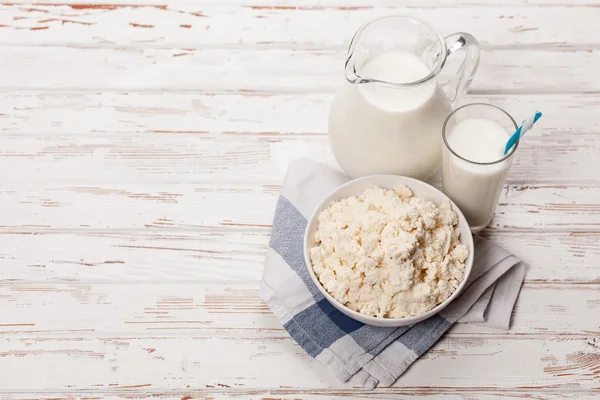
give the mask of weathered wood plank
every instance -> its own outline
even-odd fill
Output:
[[[5,133],[16,132],[22,135],[45,136],[50,133],[59,133],[63,135],[86,135],[92,133],[101,133],[107,136],[128,133],[168,133],[192,134],[223,133],[229,135],[259,135],[277,138],[290,135],[301,136],[326,136],[329,108],[334,93],[264,93],[259,96],[252,92],[224,93],[179,93],[59,92],[27,92],[0,92],[0,130]],[[600,123],[593,113],[600,103],[600,94],[564,94],[518,95],[489,94],[485,95],[470,95],[464,98],[464,103],[480,102],[494,104],[504,109],[520,121],[526,116],[526,110],[535,109],[543,110],[544,116],[533,131],[528,132],[528,138],[542,136],[559,136],[563,140],[569,139],[571,134],[594,134],[600,131]]]
[[[269,238],[268,228],[252,232],[226,229],[202,231],[197,230],[163,233],[150,231],[85,231],[77,233],[70,229],[61,233],[42,233],[39,228],[32,227],[19,233],[4,231],[0,236],[0,276],[3,282],[32,281],[41,283],[54,281],[73,282],[128,282],[133,285],[137,282],[166,282],[211,281],[220,280],[229,281],[258,280],[262,275],[264,256]]]
[[[519,8],[513,3],[466,2],[462,6],[456,2],[423,1],[408,2],[318,2],[225,2],[208,1],[198,2],[140,2],[136,5],[117,3],[79,4],[64,1],[46,6],[35,0],[33,5],[8,3],[1,6],[1,29],[0,44],[55,45],[93,45],[106,46],[122,44],[150,47],[204,47],[208,45],[226,45],[303,46],[323,48],[345,48],[356,30],[365,22],[382,15],[406,14],[427,20],[446,35],[459,31],[474,32],[483,45],[526,45],[566,47],[576,45],[590,48],[597,47],[588,31],[600,17],[600,10],[588,2],[574,4],[563,1],[551,6],[546,1],[544,6],[521,3]],[[566,16],[579,22],[566,29],[558,22]],[[314,29],[315,26],[327,26],[327,29]]]
[[[150,282],[229,281],[260,280],[262,273],[265,254],[269,239],[269,228],[226,228],[203,230],[197,228],[184,231],[158,231],[153,229],[112,231],[108,230],[60,230],[36,227],[25,227],[8,231],[4,229],[0,235],[0,276],[3,282],[28,282],[45,283],[60,282],[87,283]],[[597,261],[600,256],[600,241],[597,233],[546,233],[488,230],[483,235],[517,256],[528,264],[527,281],[532,282],[600,282],[600,271],[597,267]]]
[[[120,185],[132,183],[137,185],[164,184],[164,188],[156,187],[137,191],[150,190],[168,192],[167,188],[175,183],[198,184],[220,184],[257,183],[257,190],[262,190],[261,185],[280,185],[290,161],[297,158],[308,158],[338,169],[326,135],[302,135],[283,137],[269,135],[224,134],[190,134],[170,135],[158,132],[106,134],[102,131],[83,135],[62,135],[58,133],[39,135],[22,135],[18,133],[4,133],[0,153],[0,171],[19,171],[19,174],[3,174],[4,191],[15,190],[14,186],[26,183],[46,184],[49,180],[59,187],[98,187],[118,190]],[[597,173],[600,138],[596,133],[551,132],[528,136],[519,148],[508,178],[510,183],[597,184],[600,178]],[[436,176],[432,181],[437,184],[440,177]]]
[[[9,231],[20,231],[38,227],[46,229],[145,229],[149,232],[157,233],[191,229],[198,230],[209,230],[229,227],[270,228],[280,186],[260,185],[209,185],[136,183],[130,182],[126,184],[55,186],[38,185],[34,191],[23,186],[3,185],[1,189],[3,207],[12,211],[2,218],[2,229]],[[488,228],[498,230],[531,230],[536,229],[569,232],[574,231],[597,232],[600,225],[600,207],[596,204],[600,194],[600,187],[593,186],[539,185],[508,185],[501,196],[494,219]]]
[[[349,384],[340,383],[317,362],[305,354],[300,347],[287,338],[272,338],[249,334],[243,337],[227,335],[143,336],[127,335],[96,337],[71,335],[67,337],[34,337],[0,338],[0,360],[3,372],[0,390],[9,391],[26,387],[30,390],[64,390],[66,385],[72,390],[134,389],[143,388],[154,390],[184,390],[190,388],[272,388],[276,386],[297,389],[350,388]],[[509,337],[501,335],[496,337],[446,337],[411,367],[397,384],[403,388],[426,388],[440,386],[447,388],[477,387],[496,388],[595,390],[598,385],[600,356],[598,337],[561,337],[540,339],[533,337]]]
[[[52,284],[0,284],[0,303],[3,313],[0,329],[0,336],[6,338],[35,337],[119,335],[131,336],[146,335],[177,335],[222,336],[244,340],[246,336],[258,337],[264,340],[282,340],[289,337],[281,325],[258,295],[259,281],[234,283],[189,281],[176,283],[131,283],[122,278],[121,283],[82,284],[78,283]],[[502,331],[465,324],[456,324],[449,336],[469,335],[475,337],[490,335],[549,337],[557,335],[583,336],[600,334],[600,320],[596,317],[600,309],[600,284],[541,284],[533,282],[524,285],[514,312],[510,331]]]
[[[74,89],[132,91],[249,91],[261,93],[268,91],[299,92],[321,91],[330,92],[344,82],[343,72],[344,50],[236,49],[198,49],[106,48],[28,47],[0,47],[0,67],[4,72],[0,77],[0,91],[14,91],[23,89],[57,90],[62,91]],[[533,50],[491,49],[483,52],[480,70],[473,83],[472,92],[486,94],[555,92],[595,92],[600,90],[600,83],[586,78],[600,61],[600,51],[547,49],[537,48]]]
[[[352,10],[353,6],[359,7],[354,11],[359,11],[365,8],[374,7],[372,0],[352,0],[349,6],[349,0],[278,0],[275,5],[272,0],[220,0],[216,2],[212,0],[171,0],[168,5],[192,4],[201,5],[210,5],[214,3],[225,4],[233,8],[240,6],[257,6],[257,9],[293,10],[312,7],[317,10],[330,8],[344,10]],[[498,7],[504,5],[512,7],[519,6],[579,7],[592,7],[597,4],[597,0],[577,0],[577,2],[567,2],[563,0],[507,0],[501,4],[491,3],[486,0],[378,0],[376,6],[403,6],[410,7],[421,6],[434,8],[456,6],[456,7],[471,6],[479,8],[491,7]],[[108,3],[90,3],[85,0],[71,0],[59,2],[52,0],[22,0],[17,2],[7,3],[13,5],[29,5],[64,6],[75,5],[75,9],[81,8],[94,10],[106,5],[112,8],[136,6],[140,7],[148,5],[165,5],[165,0],[124,0]]]
[[[578,281],[582,282],[589,281],[600,282],[600,274],[597,267],[598,259],[600,255],[600,242],[598,234],[578,232],[568,233],[551,232],[543,234],[536,232],[510,232],[498,230],[486,230],[480,234],[518,257],[528,265],[527,281]]]
[[[241,93],[228,95],[125,93],[59,93],[29,92],[18,95],[6,94],[0,96],[0,126],[4,132],[0,163],[5,171],[18,167],[19,175],[5,176],[3,182],[47,180],[50,174],[53,182],[73,184],[94,181],[98,183],[118,183],[128,179],[138,182],[208,182],[212,181],[280,183],[290,159],[306,156],[335,166],[326,138],[327,122],[330,94],[272,94],[264,97]],[[542,109],[547,114],[522,144],[509,178],[513,182],[597,182],[597,152],[600,146],[597,132],[600,127],[593,115],[600,98],[596,95],[513,96],[494,95],[490,96],[470,96],[466,101],[489,102],[504,107],[518,119],[524,109]],[[225,175],[216,176],[215,171],[228,171]]]
[[[372,399],[399,400],[416,397],[423,399],[448,400],[496,400],[500,397],[506,399],[566,400],[570,399],[583,400],[592,400],[598,398],[594,392],[584,392],[571,389],[556,390],[538,389],[529,391],[521,389],[516,390],[481,388],[433,388],[411,389],[392,387],[373,390],[323,389],[312,389],[302,390],[283,388],[284,389],[248,390],[231,388],[207,389],[189,389],[182,391],[170,391],[160,392],[139,388],[134,389],[135,393],[130,389],[122,389],[87,392],[85,393],[64,391],[47,393],[43,392],[29,393],[7,393],[2,397],[7,400],[72,400],[80,395],[90,400],[123,400],[127,399],[190,400],[200,399],[205,400],[220,400],[233,398],[243,400],[295,400],[299,399],[314,400],[362,400],[366,398]]]

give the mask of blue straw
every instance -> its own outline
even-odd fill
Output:
[[[507,154],[509,150],[513,147],[528,130],[531,129],[534,123],[537,122],[542,115],[542,113],[538,111],[534,116],[527,119],[523,121],[521,125],[517,130],[510,138],[507,143],[505,149],[504,154]],[[529,119],[532,123],[526,124]]]

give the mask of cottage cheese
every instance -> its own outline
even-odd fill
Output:
[[[384,318],[401,318],[419,315],[430,310],[448,298],[457,288],[464,277],[465,261],[469,254],[468,248],[460,243],[460,232],[457,227],[458,218],[448,202],[440,205],[415,197],[408,187],[401,185],[391,190],[378,187],[368,189],[359,195],[336,202],[320,213],[318,229],[315,236],[315,246],[311,248],[310,255],[314,271],[323,286],[336,300],[350,308],[366,315]]]

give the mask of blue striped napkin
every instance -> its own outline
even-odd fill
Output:
[[[475,236],[475,259],[468,285],[460,296],[437,315],[413,326],[397,328],[374,327],[355,321],[335,309],[321,294],[308,274],[303,258],[303,237],[308,218],[323,198],[335,188],[348,181],[347,177],[311,161],[302,159],[294,161],[290,164],[275,211],[272,232],[259,294],[295,341],[310,355],[327,367],[341,381],[352,381],[367,388],[392,385],[416,359],[424,353],[456,322],[465,322],[503,329],[509,329],[511,314],[525,275],[525,267],[521,261],[485,239]]]

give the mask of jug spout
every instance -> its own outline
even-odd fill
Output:
[[[452,105],[465,93],[477,69],[479,61],[479,46],[477,40],[469,33],[457,33],[444,38],[440,32],[423,21],[407,16],[389,16],[376,19],[363,25],[355,34],[350,44],[345,65],[345,77],[350,84],[374,83],[378,86],[399,89],[411,88],[432,81],[436,81],[442,93]],[[449,68],[445,68],[447,57],[461,49],[466,49],[466,55],[460,67],[455,73],[448,72]],[[386,64],[386,68],[372,68],[371,60],[377,58],[380,65]],[[385,63],[380,59],[385,54]]]
[[[365,46],[363,32],[368,28],[369,24],[368,22],[356,32],[352,39],[349,47],[345,64],[345,76],[347,81],[352,84],[357,84],[364,83],[369,79],[366,79],[359,72],[360,67],[366,63],[371,54],[369,46]]]
[[[439,31],[419,19],[407,16],[387,16],[370,21],[361,27],[353,37],[349,47],[345,67],[345,76],[348,82],[353,84],[362,83],[374,83],[385,86],[402,89],[433,80],[442,68],[447,51],[444,38]],[[369,68],[371,59],[379,58],[384,53],[388,62],[386,68]]]
[[[357,73],[356,67],[352,53],[350,53],[346,61],[345,66],[345,74],[346,80],[350,83],[355,84],[362,83],[361,78]]]

